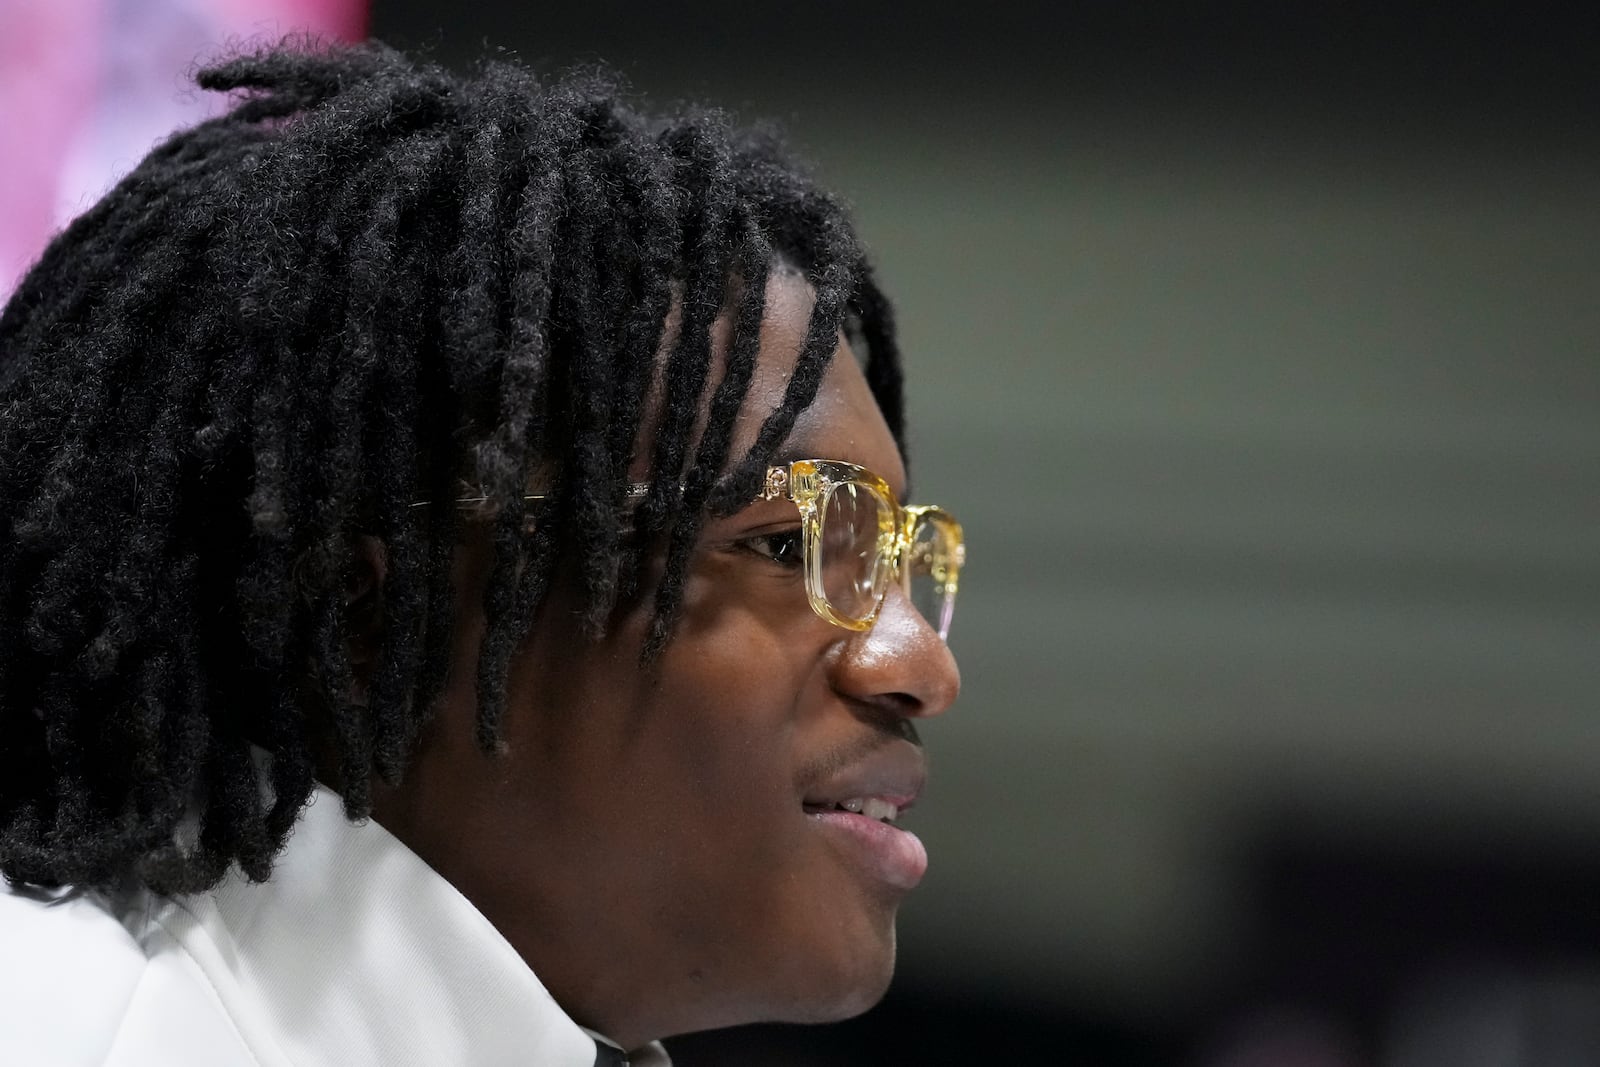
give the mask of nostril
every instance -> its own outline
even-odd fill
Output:
[[[855,703],[857,717],[874,728],[894,738],[908,741],[918,745],[922,744],[915,720],[923,715],[921,703],[903,694],[884,694],[869,701]]]

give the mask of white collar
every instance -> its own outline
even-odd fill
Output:
[[[377,1062],[431,1067],[446,1064],[594,1067],[596,1042],[563,1011],[512,947],[465,897],[385,829],[372,821],[354,825],[344,817],[341,798],[319,784],[267,882],[251,885],[236,870],[215,891],[175,902],[203,929],[220,957],[211,962],[236,978],[240,1002],[232,1013],[243,1031],[260,1024],[256,1037],[277,1045],[292,1064]],[[666,1067],[668,1060],[660,1045],[651,1045],[632,1056],[633,1067]],[[232,991],[218,986],[224,1002]]]

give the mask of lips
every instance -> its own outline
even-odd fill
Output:
[[[809,818],[868,880],[906,891],[916,886],[926,872],[927,854],[917,836],[894,825],[902,812],[914,804],[926,780],[926,762],[920,748],[907,742],[894,742],[877,748],[807,791],[802,805]]]
[[[920,746],[909,741],[897,739],[876,744],[860,756],[845,760],[819,781],[804,788],[803,804],[808,810],[823,811],[841,808],[860,814],[868,801],[890,805],[899,813],[913,805],[923,789],[927,774],[926,759]]]

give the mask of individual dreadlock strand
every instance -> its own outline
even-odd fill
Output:
[[[660,495],[655,504],[647,503],[636,521],[625,516],[632,507],[630,466],[638,440],[640,414],[655,377],[657,360],[676,296],[686,298],[691,286],[674,287],[675,264],[692,241],[696,219],[679,211],[679,183],[672,160],[661,160],[655,137],[634,129],[619,160],[624,172],[615,184],[631,191],[628,204],[637,223],[631,240],[638,256],[635,285],[641,288],[620,333],[615,361],[621,366],[611,407],[615,413],[609,440],[611,501],[618,530],[631,530],[615,544],[614,580],[606,597],[591,600],[591,619],[608,619],[619,602],[635,597],[653,540],[651,534],[662,518]],[[679,313],[680,338],[687,325]]]
[[[855,292],[854,267],[863,259],[841,209],[832,198],[814,190],[805,190],[772,216],[777,229],[797,246],[793,249],[814,292],[814,302],[801,350],[781,403],[764,421],[753,446],[728,478],[713,505],[719,508],[756,493],[768,459],[788,436],[799,413],[812,403],[836,348],[849,297]],[[782,184],[794,182],[790,176]]]
[[[772,248],[756,223],[746,219],[744,245],[740,258],[742,287],[724,374],[712,398],[709,414],[694,463],[686,479],[682,512],[672,532],[662,575],[656,591],[650,629],[644,651],[646,661],[654,659],[670,636],[681,604],[683,585],[689,560],[704,519],[704,507],[727,460],[738,412],[750,385],[759,351]]]
[[[350,86],[373,80],[379,81],[420,73],[397,53],[375,42],[320,53],[315,47],[270,49],[237,57],[201,70],[195,78],[200,88],[213,91],[263,90],[284,109],[283,115],[306,111]]]
[[[606,451],[607,405],[613,375],[609,357],[612,332],[600,324],[586,322],[571,312],[599,301],[614,302],[620,286],[614,278],[605,294],[590,250],[614,237],[611,229],[600,222],[611,213],[603,175],[594,164],[593,151],[587,147],[572,160],[567,187],[569,208],[568,242],[590,254],[576,256],[558,288],[559,314],[579,323],[568,340],[572,351],[565,364],[567,390],[576,400],[563,428],[570,442],[563,480],[571,503],[574,521],[597,534],[578,547],[577,561],[588,610],[582,618],[586,632],[598,636],[604,621],[594,607],[611,599],[609,567],[615,556],[617,513],[607,477],[611,465]]]
[[[245,874],[256,881],[265,880],[272,867],[263,815],[259,773],[253,759],[248,741],[237,734],[230,736],[219,732],[214,739],[214,757],[208,761],[206,817],[202,825],[201,840],[206,849],[225,867],[230,859],[236,858]]]
[[[419,652],[412,663],[403,663],[397,655],[380,661],[378,684],[385,685],[384,667],[393,672],[393,679],[387,681],[386,690],[400,690],[408,679],[416,679],[410,695],[419,715],[413,727],[418,730],[448,681],[456,615],[455,592],[450,575],[459,522],[453,515],[431,521],[432,537],[422,545],[425,552],[423,586],[415,603],[424,605],[420,620]],[[392,774],[396,785],[409,751],[397,754],[396,765],[389,769],[380,764],[380,773]],[[393,606],[396,613],[409,603],[402,600]]]
[[[95,794],[86,781],[83,718],[91,712],[77,705],[75,688],[70,678],[52,681],[39,695],[39,708],[45,714],[44,747],[49,756],[54,779],[54,794],[41,805],[42,837],[63,836],[69,841],[75,835],[92,847],[99,837],[93,826],[91,803]],[[69,855],[66,862],[70,865],[76,861]]]
[[[630,464],[639,433],[640,416],[653,381],[657,354],[661,348],[673,302],[672,268],[681,240],[681,230],[676,216],[670,182],[651,173],[644,185],[653,195],[641,198],[639,235],[641,292],[621,333],[618,351],[624,369],[617,379],[609,449],[612,457],[611,484],[614,505],[619,515],[629,503]],[[649,542],[643,534],[624,538],[618,546],[617,579],[612,602],[603,606],[609,614],[619,602],[634,598],[641,578]]]
[[[427,611],[428,589],[422,573],[428,561],[426,548],[414,528],[390,526],[386,540],[386,571],[382,585],[382,600],[385,623],[368,693],[368,702],[373,738],[373,769],[386,784],[398,785],[409,748],[438,695],[431,678],[425,681],[418,677],[418,655],[430,620]]]
[[[867,382],[904,459],[909,459],[905,434],[903,383],[892,308],[879,287],[870,264],[863,259],[856,267],[856,292],[851,302],[866,349],[865,375]]]
[[[146,695],[125,703],[137,741],[129,762],[133,806],[140,815],[139,825],[147,840],[147,847],[155,847],[172,837],[185,814],[192,788],[189,772],[194,754],[183,750],[181,733],[164,728],[170,695],[160,698]],[[145,656],[137,669],[145,694],[173,693],[173,649],[157,649]]]
[[[679,157],[683,178],[700,202],[698,210],[690,215],[684,233],[685,256],[693,264],[684,285],[679,333],[665,368],[661,417],[656,429],[649,491],[638,511],[639,534],[648,537],[660,532],[676,514],[680,501],[679,483],[688,449],[688,441],[711,367],[710,328],[722,305],[732,258],[728,239],[734,197],[729,172],[731,156],[726,144],[714,139],[692,120],[669,127],[662,137],[665,148]]]
[[[836,264],[821,273],[815,286],[816,298],[801,349],[781,402],[765,419],[752,446],[719,488],[710,506],[716,511],[731,509],[739,501],[748,501],[759,489],[761,477],[770,458],[789,434],[799,413],[814,400],[828,365],[838,346],[838,333],[848,286],[847,269]]]
[[[384,627],[369,687],[375,771],[388,785],[398,784],[407,754],[438,693],[418,668],[428,629],[434,623],[428,601],[430,593],[430,550],[424,525],[431,515],[410,505],[420,497],[441,500],[446,507],[432,506],[447,519],[455,514],[445,485],[436,492],[429,484],[446,481],[430,470],[420,442],[429,438],[428,429],[399,414],[418,410],[424,393],[419,383],[421,367],[412,361],[381,360],[373,367],[374,381],[368,397],[376,412],[374,455],[383,457],[369,463],[367,476],[376,511],[373,531],[384,547],[385,573],[380,587]],[[422,336],[425,328],[414,305],[392,309],[389,326],[393,338]],[[428,232],[396,266],[398,272],[423,271],[421,249],[437,236]],[[453,533],[440,541],[448,545],[455,541]],[[443,420],[447,426],[453,413],[445,413]]]
[[[311,755],[304,734],[300,692],[291,687],[280,692],[274,706],[273,728],[269,737],[263,739],[271,746],[269,779],[272,795],[272,805],[264,817],[269,849],[275,854],[281,847],[314,785]]]
[[[484,648],[479,660],[478,681],[480,695],[475,737],[477,743],[484,752],[500,751],[500,722],[505,709],[504,681],[512,649],[522,640],[548,593],[556,560],[556,549],[564,533],[562,519],[553,515],[539,518],[531,535],[526,566],[517,580],[513,601],[501,632],[501,644],[490,647],[486,630]],[[484,699],[485,692],[499,699]]]
[[[529,616],[516,614],[515,575],[522,556],[524,500],[529,455],[540,453],[545,422],[540,397],[548,374],[545,320],[550,304],[551,244],[565,192],[558,157],[540,152],[529,162],[529,187],[522,191],[510,240],[513,268],[510,346],[502,366],[500,394],[504,414],[487,447],[478,451],[479,473],[487,493],[500,506],[493,525],[492,560],[484,597],[485,626],[478,668],[479,690],[478,740],[487,752],[494,750],[504,703],[503,681],[506,665]],[[538,570],[544,562],[537,558],[530,565]]]
[[[580,556],[586,607],[583,621],[590,636],[599,637],[618,599],[627,471],[642,391],[646,388],[667,309],[661,308],[650,328],[641,329],[637,318],[625,323],[611,317],[566,316],[580,324],[571,361],[570,391],[577,400],[571,429],[573,462],[569,471],[574,497],[574,521],[597,534],[584,539]],[[681,234],[671,211],[671,197],[656,190],[670,187],[670,170],[639,164],[652,146],[643,131],[630,128],[605,107],[591,104],[596,133],[584,154],[594,160],[578,189],[595,196],[573,197],[573,215],[595,220],[574,231],[574,244],[590,247],[589,266],[580,266],[561,285],[566,300],[624,309],[640,273],[630,262],[599,275],[592,265],[604,259],[604,247],[642,246],[646,262],[655,257],[666,260],[657,269],[663,278],[670,277],[671,248],[663,239]],[[613,191],[641,185],[651,192],[645,197],[622,197],[619,204]],[[619,392],[626,434],[613,433],[613,413]],[[647,229],[635,238],[640,222]]]
[[[549,375],[547,318],[552,300],[552,271],[560,220],[565,211],[566,186],[565,157],[579,131],[571,115],[548,109],[543,117],[551,124],[550,142],[530,151],[518,169],[526,175],[526,185],[516,194],[516,205],[507,237],[511,283],[508,341],[499,376],[500,422],[477,452],[476,473],[485,492],[501,510],[515,510],[518,520],[503,522],[497,548],[512,551],[518,534],[529,456],[539,452],[545,427],[544,408],[536,402]],[[511,565],[508,555],[496,560],[496,568]]]
[[[629,212],[634,224],[629,238],[636,255],[632,277],[636,288],[624,297],[628,302],[619,334],[617,356],[622,372],[617,375],[612,400],[613,412],[608,447],[614,466],[609,474],[619,493],[624,490],[644,401],[651,384],[656,360],[671,310],[675,266],[682,247],[683,234],[678,211],[678,196],[670,161],[660,160],[654,150],[655,141],[635,129],[622,150],[621,183],[630,190]]]
[[[210,885],[221,879],[231,861],[236,859],[249,835],[231,804],[235,798],[229,795],[221,781],[235,749],[232,740],[214,731],[201,768],[202,778],[200,788],[206,802],[199,812],[199,836],[195,847],[180,853],[169,883],[158,887],[160,891],[169,894],[193,892],[193,885]]]
[[[463,165],[465,172],[458,221],[460,237],[447,257],[450,295],[443,314],[445,339],[474,378],[503,357],[505,343],[499,323],[504,296],[498,287],[504,272],[505,246],[499,236],[505,225],[502,215],[500,175],[513,164],[507,157],[509,133],[495,122],[481,127],[465,146]]]
[[[271,762],[268,780],[273,802],[263,819],[271,850],[278,852],[315,785],[311,734],[314,729],[324,737],[331,732],[322,720],[311,726],[316,700],[311,692],[316,678],[298,676],[289,664],[316,664],[320,672],[315,646],[316,633],[304,626],[287,635],[284,650],[285,664],[268,672],[273,684],[259,701],[263,719],[260,735],[254,738],[264,749]]]
[[[313,625],[312,650],[320,665],[318,689],[338,742],[340,789],[346,813],[352,819],[364,817],[370,812],[371,738],[367,729],[365,709],[350,700],[354,677],[343,631],[341,596],[330,592],[312,607]]]
[[[510,237],[513,271],[510,343],[501,377],[502,421],[478,456],[480,479],[498,508],[493,524],[491,568],[484,597],[485,627],[478,666],[479,690],[478,740],[487,752],[497,748],[498,725],[504,706],[504,676],[512,651],[525,634],[543,591],[543,583],[530,580],[548,573],[549,560],[537,553],[529,560],[524,555],[524,493],[531,457],[543,454],[547,417],[546,406],[540,402],[546,381],[560,380],[548,363],[550,337],[544,324],[552,304],[552,248],[560,230],[558,221],[567,208],[570,176],[562,168],[583,129],[570,112],[547,112],[553,144],[532,155],[527,168],[530,183],[521,194]],[[552,530],[546,529],[534,544],[552,546]],[[536,598],[518,593],[531,587],[538,589]],[[519,588],[517,570],[520,565],[524,571]]]
[[[116,859],[131,850],[142,855],[162,851],[188,816],[195,784],[207,765],[204,756],[210,740],[210,732],[174,728],[175,721],[192,720],[205,705],[204,673],[194,626],[164,634],[157,646],[141,657],[137,670],[144,692],[135,699],[113,700],[113,709],[122,711],[133,747],[115,752],[121,792],[104,796],[109,818],[100,826],[79,828],[80,862],[105,865],[105,877],[117,874]],[[168,562],[170,587],[184,588],[196,579],[199,564],[193,549],[182,549]],[[174,849],[164,865],[174,887],[204,883],[204,878],[185,875],[194,868],[180,850]],[[150,609],[168,613],[176,608],[167,585],[156,587]],[[158,777],[153,771],[157,766],[166,772]]]
[[[294,609],[291,575],[293,555],[291,520],[285,495],[289,483],[283,474],[288,450],[295,446],[288,427],[290,383],[281,377],[264,385],[252,407],[251,420],[259,429],[253,444],[253,487],[247,505],[254,536],[253,551],[239,578],[239,595],[248,610],[247,641],[260,660],[270,666],[282,665],[285,638]]]

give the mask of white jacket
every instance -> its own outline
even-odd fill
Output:
[[[252,885],[236,872],[210,893],[176,899],[138,893],[116,898],[100,893],[29,893],[0,885],[0,1065],[7,1067],[377,1067],[594,1067],[596,1042],[561,1009],[516,952],[462,895],[377,823],[349,824],[337,796],[319,786],[267,883]],[[633,1067],[666,1067],[665,1051],[654,1045],[633,1057]]]

